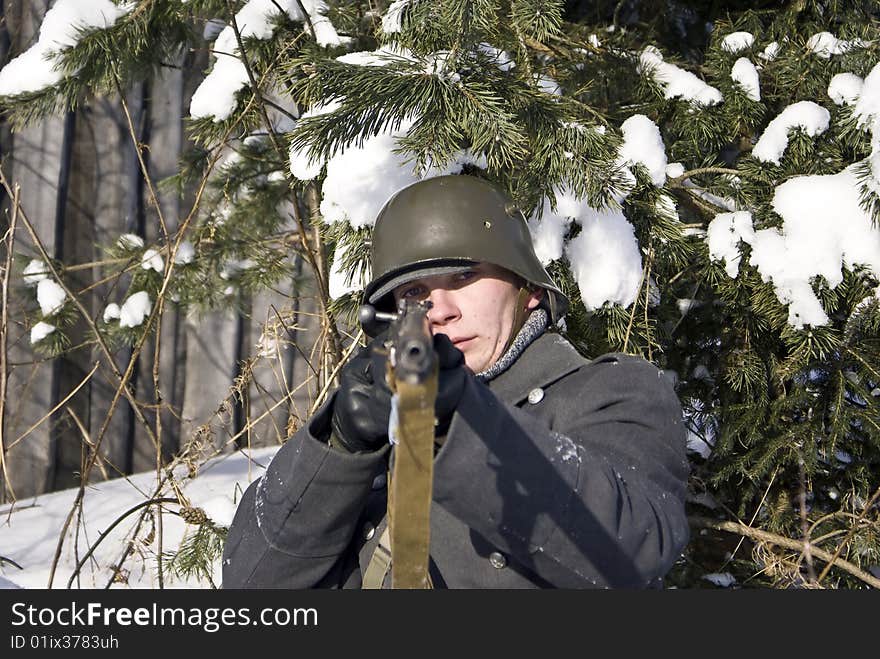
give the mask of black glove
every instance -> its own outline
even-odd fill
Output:
[[[433,337],[434,348],[438,357],[438,392],[435,404],[435,415],[437,422],[434,433],[438,436],[442,436],[447,433],[453,414],[457,407],[462,395],[467,376],[464,365],[465,361],[463,353],[455,347],[445,334],[438,334]]]
[[[388,443],[388,431],[391,402],[391,393],[385,381],[387,355],[383,347],[384,336],[375,339],[352,358],[343,368],[340,375],[340,387],[336,395],[331,421],[331,445],[353,453],[377,450]]]

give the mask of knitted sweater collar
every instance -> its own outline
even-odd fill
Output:
[[[548,314],[544,309],[539,307],[532,312],[505,353],[492,365],[487,369],[476,374],[478,378],[486,383],[505,371],[511,366],[525,349],[529,345],[547,329],[548,323]]]

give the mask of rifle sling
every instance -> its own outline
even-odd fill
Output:
[[[412,384],[399,380],[395,383],[398,417],[397,438],[389,492],[388,511],[392,560],[392,588],[419,589],[431,587],[428,571],[430,536],[430,513],[432,498],[434,448],[434,403],[437,392],[436,374],[420,384]]]
[[[385,578],[391,566],[391,556],[389,536],[389,528],[386,526],[381,535],[362,578],[362,589],[381,589]]]

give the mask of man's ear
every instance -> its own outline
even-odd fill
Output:
[[[526,309],[530,311],[534,309],[539,305],[545,294],[545,290],[542,288],[537,288],[532,290],[526,300]]]

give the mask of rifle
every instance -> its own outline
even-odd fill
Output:
[[[431,303],[401,300],[396,314],[379,312],[369,305],[360,307],[359,317],[364,327],[379,321],[390,322],[389,337],[385,344],[389,351],[387,364],[386,381],[392,393],[392,408],[389,426],[389,439],[396,445],[389,486],[388,507],[391,553],[392,588],[419,589],[431,587],[428,571],[433,474],[435,403],[438,385],[438,366],[427,318]]]

